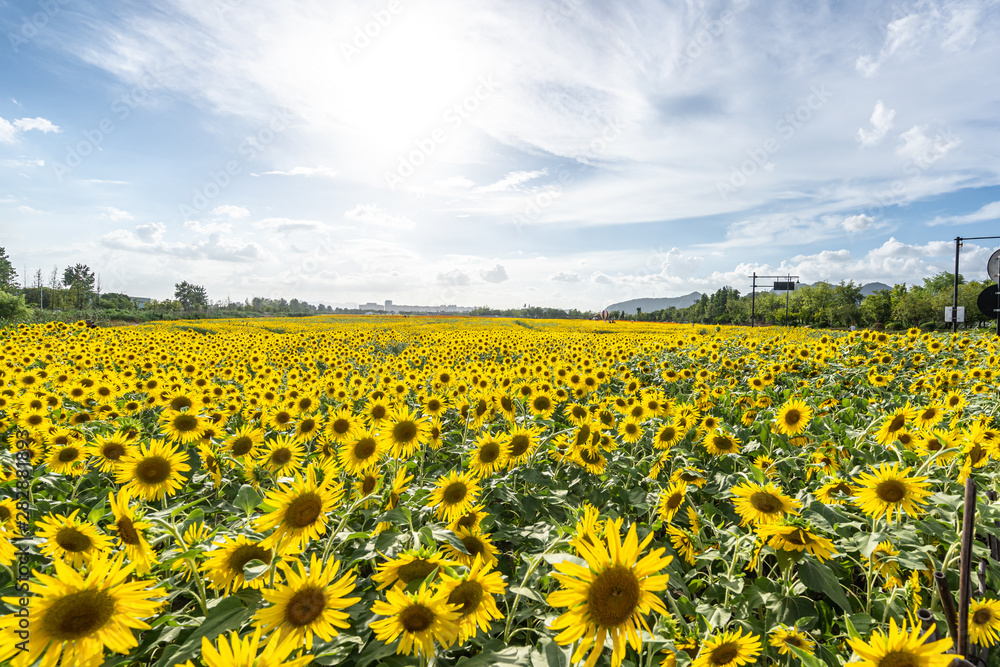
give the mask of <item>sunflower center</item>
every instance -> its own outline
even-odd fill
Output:
[[[288,602],[285,611],[285,620],[294,626],[301,627],[309,624],[321,616],[326,606],[326,598],[321,588],[309,587],[295,593]]]
[[[801,419],[801,413],[796,409],[790,409],[785,415],[784,421],[787,425],[792,426],[796,425]]]
[[[179,396],[171,400],[169,404],[169,408],[175,410],[179,410],[192,407],[193,403],[189,397],[183,396]]]
[[[140,545],[140,539],[132,521],[129,517],[123,517],[115,523],[118,530],[120,539],[124,544],[136,546]]]
[[[229,570],[237,574],[242,574],[244,566],[252,560],[259,560],[269,565],[271,561],[271,550],[262,548],[259,545],[249,544],[237,547],[229,556],[227,562],[227,566]]]
[[[897,431],[902,428],[905,424],[905,415],[896,415],[888,427],[889,433]]]
[[[831,488],[831,492],[836,492],[845,495],[853,496],[853,489],[849,485],[844,482],[842,482]]]
[[[668,497],[666,505],[670,509],[675,509],[680,506],[684,499],[684,495],[679,493],[675,493]]]
[[[803,646],[803,642],[797,637],[793,635],[789,635],[784,640],[787,645],[793,646],[798,648]]]
[[[92,547],[92,541],[89,536],[75,528],[69,527],[63,527],[56,534],[55,539],[58,545],[67,552],[77,553],[86,551]]]
[[[438,566],[423,559],[418,559],[399,567],[397,575],[398,579],[408,585],[411,581],[422,581]]]
[[[876,494],[880,500],[890,503],[899,502],[906,494],[906,486],[897,480],[887,480],[878,484],[876,488]]]
[[[292,453],[290,449],[286,447],[281,447],[274,450],[271,455],[271,462],[277,465],[285,465],[292,459]]]
[[[334,421],[332,427],[335,433],[343,435],[349,431],[351,424],[350,420],[343,418],[339,418]]]
[[[7,506],[0,505],[0,523],[8,521],[11,518],[12,514],[10,510]]]
[[[374,476],[367,475],[363,481],[362,486],[362,495],[369,495],[375,488],[377,480]]]
[[[601,462],[601,456],[599,452],[592,451],[585,448],[580,451],[579,455],[581,460],[588,464],[596,464]]]
[[[716,448],[721,451],[732,449],[733,445],[733,441],[729,438],[724,436],[713,436],[713,443]]]
[[[616,565],[600,573],[591,584],[588,596],[588,604],[591,615],[599,625],[607,628],[616,626],[628,620],[636,609],[641,597],[641,591],[638,579],[631,569],[622,565]]]
[[[197,430],[199,424],[198,420],[194,415],[185,414],[175,418],[172,423],[174,428],[179,432],[185,433]]]
[[[363,438],[356,443],[354,447],[354,454],[356,458],[363,460],[372,456],[376,449],[377,443],[373,438]]]
[[[474,510],[464,515],[456,522],[459,527],[470,529],[476,524],[477,514]],[[0,519],[2,519],[2,508],[0,508]]]
[[[481,584],[475,581],[465,581],[457,586],[450,594],[447,600],[448,604],[461,605],[460,611],[462,617],[467,616],[477,610],[484,596],[484,590]]]
[[[972,621],[976,625],[987,625],[993,618],[993,614],[989,608],[981,608],[974,613]]]
[[[371,416],[375,419],[381,419],[385,417],[386,413],[386,408],[380,405],[376,405],[371,412]]]
[[[105,625],[116,612],[116,604],[114,598],[105,591],[83,590],[60,598],[48,608],[42,619],[42,626],[45,633],[55,641],[74,641],[91,635]]]
[[[154,456],[142,460],[135,466],[135,477],[147,484],[160,484],[169,479],[172,469],[169,461],[162,457],[158,456]]]
[[[878,663],[878,667],[917,667],[921,663],[915,654],[908,651],[894,651],[886,654]]]
[[[58,453],[58,460],[63,463],[68,463],[76,460],[79,456],[79,450],[74,447],[65,447]]]
[[[405,420],[393,425],[392,434],[394,440],[399,443],[408,443],[416,437],[418,430],[416,425],[411,421]]]
[[[920,418],[921,420],[928,421],[932,419],[936,416],[937,412],[934,408],[930,408],[921,413]]]
[[[311,419],[306,419],[300,424],[299,429],[300,434],[306,434],[310,433],[314,430],[316,425],[315,420]]]
[[[461,540],[466,549],[473,558],[477,555],[484,553],[485,550],[484,545],[476,536],[463,536]]]
[[[520,434],[512,437],[510,443],[510,454],[515,457],[521,455],[528,449],[530,442],[529,437]]]
[[[715,666],[727,665],[733,661],[739,654],[739,645],[735,642],[726,642],[714,648],[709,657],[709,664]]]
[[[111,443],[106,445],[102,449],[102,453],[103,457],[109,460],[116,461],[120,459],[125,453],[125,449],[123,445],[116,443]]]
[[[806,532],[799,529],[796,529],[783,538],[788,542],[797,546],[805,546],[810,544],[814,541]]]
[[[672,440],[676,437],[676,429],[673,427],[666,427],[661,431],[659,440],[663,442],[668,442]]]
[[[464,501],[468,493],[468,489],[465,483],[460,481],[456,481],[448,485],[445,489],[442,496],[444,504],[453,505],[458,504]]]
[[[252,438],[245,436],[241,436],[232,443],[231,450],[232,454],[236,456],[241,456],[247,454],[252,448],[254,444]]]
[[[413,604],[401,611],[399,615],[399,620],[405,631],[411,633],[418,633],[428,629],[432,624],[435,618],[433,611],[422,605],[418,604]]]
[[[543,396],[539,396],[534,399],[532,404],[535,409],[541,411],[548,410],[551,406],[551,401],[547,397]]]
[[[321,512],[322,504],[319,495],[314,492],[308,492],[299,496],[289,504],[285,514],[285,522],[295,528],[305,528],[315,523]]]
[[[497,460],[500,454],[500,448],[498,443],[494,441],[490,441],[482,446],[479,451],[479,459],[482,464],[490,464]]]
[[[767,492],[760,491],[751,495],[749,499],[751,504],[755,510],[764,514],[773,514],[783,510],[784,506],[780,499]]]

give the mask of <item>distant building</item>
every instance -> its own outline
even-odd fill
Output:
[[[391,300],[385,300],[384,309],[387,312],[393,312],[393,301]]]
[[[137,309],[144,309],[151,302],[151,298],[139,297],[130,297],[131,300]]]
[[[372,302],[367,303],[359,305],[359,310],[383,310],[383,305],[378,303]]]

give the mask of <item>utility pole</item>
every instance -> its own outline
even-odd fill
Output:
[[[959,258],[960,250],[963,245],[964,240],[975,240],[996,239],[1000,238],[1000,236],[968,237],[959,237],[955,238],[956,245],[955,256],[955,267],[954,276],[952,322],[953,326],[953,333],[957,333],[958,327],[957,311],[958,305],[958,287],[959,265]],[[998,335],[1000,335],[1000,319],[998,319]]]

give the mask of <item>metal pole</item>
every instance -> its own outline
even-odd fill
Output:
[[[968,613],[971,595],[971,560],[975,528],[974,527],[976,508],[976,484],[971,476],[966,478],[965,487],[962,530],[960,548],[960,570],[958,624],[958,636],[956,653],[967,656],[968,646]]]
[[[953,323],[953,333],[957,333],[958,325],[957,308],[958,290],[959,258],[960,250],[962,243],[962,237],[956,237],[955,263],[954,280],[953,303],[952,319]]]
[[[788,285],[786,285],[786,314],[785,327],[789,326],[788,322],[789,318],[789,290],[787,289]],[[790,274],[786,278],[786,282],[790,283]]]
[[[756,277],[756,273],[753,274],[752,297],[751,327],[755,327],[755,295]]]

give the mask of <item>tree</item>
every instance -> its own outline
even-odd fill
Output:
[[[0,247],[0,290],[12,291],[18,287],[17,282],[17,275],[13,265],[6,254],[5,248]]]
[[[65,268],[63,275],[63,282],[69,289],[72,301],[75,308],[81,308],[87,305],[90,294],[94,288],[95,280],[94,272],[85,264],[78,263],[74,266]]]
[[[889,322],[891,318],[893,307],[892,291],[884,289],[870,294],[862,301],[861,308],[861,312],[863,319],[866,324],[871,324],[880,323],[884,324]]]
[[[927,290],[933,294],[939,292],[946,290],[952,293],[954,289],[954,274],[947,272],[941,272],[930,278],[925,278],[923,288]],[[958,273],[958,284],[961,285],[965,282],[963,276]]]
[[[175,285],[175,291],[174,296],[180,303],[183,309],[188,310],[197,307],[206,307],[208,304],[207,292],[203,286],[195,285],[184,281]]]
[[[0,290],[0,322],[14,322],[27,320],[31,315],[31,310],[27,307],[23,296],[16,296]]]

